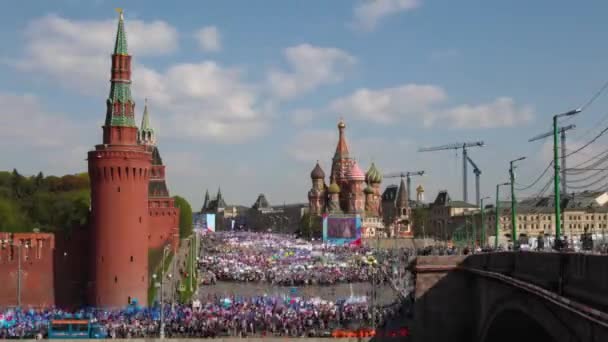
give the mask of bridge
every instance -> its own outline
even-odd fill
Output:
[[[487,342],[506,341],[563,342],[570,341],[593,342],[608,341],[608,257],[595,255],[523,252],[505,252],[501,253],[486,253],[467,256],[430,256],[418,257],[412,266],[416,276],[415,303],[411,334],[412,341],[472,341]]]

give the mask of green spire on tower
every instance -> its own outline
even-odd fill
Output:
[[[118,27],[115,44],[114,53],[116,55],[128,55],[127,48],[127,44],[126,35],[124,27],[124,18],[123,11],[120,7],[116,9],[119,14],[119,18]]]
[[[116,9],[119,13],[119,19],[114,52],[110,93],[107,102],[107,109],[105,125],[110,126],[137,127],[135,122],[133,110],[134,110],[134,102],[132,98],[130,86],[130,57],[127,52],[127,46],[126,35],[124,25],[124,18],[122,9]]]
[[[139,143],[146,145],[156,145],[156,137],[154,128],[150,125],[150,116],[148,112],[147,99],[146,97],[145,102],[144,109],[141,126],[139,130]]]

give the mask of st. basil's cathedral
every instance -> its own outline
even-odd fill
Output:
[[[391,218],[387,222],[383,217],[381,185],[383,178],[381,173],[373,162],[365,174],[356,161],[350,154],[345,135],[346,123],[341,119],[338,125],[339,138],[332,161],[331,172],[329,178],[329,187],[325,181],[325,173],[317,161],[310,175],[312,182],[312,187],[308,193],[309,205],[309,214],[316,216],[320,216],[324,214],[335,215],[360,215],[363,220],[362,233],[364,237],[375,236],[377,231],[383,230],[385,235],[397,235],[402,232],[410,232],[409,217],[409,208],[407,203],[400,204],[403,208],[399,208],[397,217]],[[405,186],[401,186],[400,193],[405,191]],[[393,231],[389,234],[385,226]],[[405,193],[400,195],[405,198]]]

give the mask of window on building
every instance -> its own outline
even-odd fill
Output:
[[[114,280],[116,284],[118,281],[118,279],[116,275]]]

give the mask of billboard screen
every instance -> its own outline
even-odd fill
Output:
[[[330,216],[328,215],[323,217],[323,237],[324,241],[336,244],[347,244],[355,241],[361,239],[361,219],[359,215],[345,216]]]
[[[206,214],[206,230],[211,232],[215,232],[215,225],[216,221],[215,218],[215,214]]]

